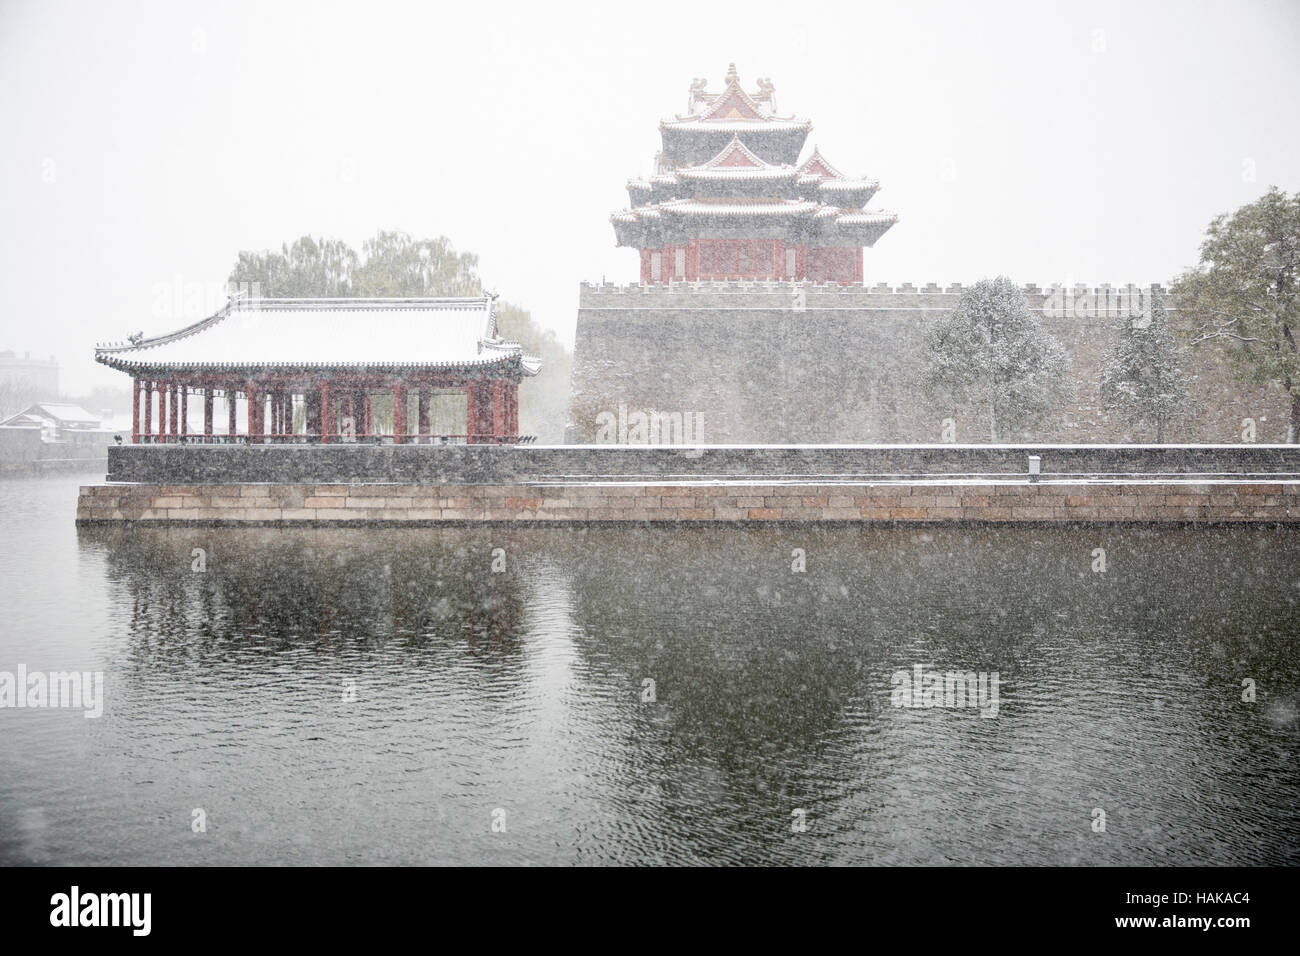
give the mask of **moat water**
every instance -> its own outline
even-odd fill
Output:
[[[803,528],[110,529],[74,527],[76,488],[97,476],[0,481],[0,672],[103,672],[103,716],[89,720],[77,708],[0,708],[0,863],[149,864],[1294,864],[1300,861],[1300,534],[1272,528]],[[972,707],[895,707],[895,672],[997,672],[997,715]]]

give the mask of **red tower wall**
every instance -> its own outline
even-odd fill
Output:
[[[790,279],[851,284],[863,282],[863,250],[859,247],[810,247],[777,239],[694,239],[687,243],[641,248],[641,279],[642,284],[666,284],[673,281]],[[795,253],[792,273],[788,268],[788,251]],[[655,255],[659,257],[657,273],[655,266]],[[678,251],[682,254],[679,268]]]

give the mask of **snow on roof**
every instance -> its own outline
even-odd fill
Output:
[[[719,215],[726,216],[774,215],[801,215],[818,210],[818,203],[802,200],[766,199],[742,199],[738,198],[714,201],[699,199],[670,200],[660,204],[659,209],[664,213],[693,216]]]
[[[96,361],[116,368],[179,367],[192,368],[414,366],[445,368],[461,368],[519,362],[528,374],[535,374],[540,363],[523,355],[521,346],[497,338],[494,295],[460,298],[354,299],[256,299],[237,297],[212,316],[176,332],[96,349]]]
[[[54,418],[61,421],[92,422],[100,422],[100,417],[92,414],[79,405],[68,403],[39,402],[33,407],[46,411]]]
[[[896,223],[899,217],[895,212],[881,211],[851,213],[838,216],[836,222],[845,225],[879,225]]]
[[[799,166],[799,172],[804,175],[815,176],[822,180],[829,179],[837,180],[847,178],[820,154],[819,148],[815,147],[813,153],[804,163]]]
[[[855,180],[841,179],[843,180],[824,180],[819,183],[819,190],[827,192],[849,192],[874,191],[879,188],[879,182],[874,180],[859,179]]]
[[[38,402],[2,421],[0,425],[35,424],[52,423],[60,425],[98,425],[101,420],[99,416],[93,415],[78,405],[67,403]]]
[[[736,181],[793,180],[797,175],[797,170],[787,164],[771,164],[748,149],[736,134],[732,139],[719,153],[701,165],[684,167],[676,171],[676,179],[692,181]]]
[[[665,120],[661,122],[661,129],[679,130],[686,132],[729,132],[749,135],[775,132],[806,131],[812,128],[811,121],[791,119],[772,119],[709,121],[691,120]]]

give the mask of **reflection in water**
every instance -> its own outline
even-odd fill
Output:
[[[1295,764],[1300,578],[1293,532],[1264,529],[768,529],[86,529],[68,543],[75,559],[45,559],[76,598],[58,625],[11,595],[5,610],[32,639],[1,644],[5,659],[88,661],[107,673],[106,717],[22,713],[24,736],[0,742],[0,859],[136,863],[638,863],[645,862],[936,863],[1294,863],[1300,860]],[[890,674],[914,666],[1000,672],[1000,715],[982,720],[974,710],[903,710],[890,706]],[[209,832],[191,833],[191,811],[205,809]],[[1244,677],[1258,682],[1257,703],[1240,701]],[[1091,571],[1095,547],[1107,549],[1107,573]],[[1093,808],[1107,811],[1107,832],[1092,832]],[[792,572],[792,549],[805,549],[807,572]],[[207,571],[191,571],[193,548],[205,549]],[[504,811],[505,832],[493,832],[494,811]]]

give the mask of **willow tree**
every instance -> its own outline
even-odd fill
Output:
[[[1198,266],[1182,275],[1174,285],[1175,302],[1181,314],[1188,315],[1197,329],[1192,342],[1193,346],[1217,341],[1229,345],[1227,352],[1240,378],[1281,388],[1290,406],[1287,443],[1295,443],[1300,432],[1300,355],[1296,338],[1300,324],[1300,193],[1290,196],[1273,186],[1262,198],[1231,213],[1218,216],[1207,227]]]
[[[1040,419],[1067,398],[1066,374],[1069,364],[1064,347],[1043,327],[1041,315],[1030,308],[1022,290],[1005,275],[994,279],[984,279],[964,291],[956,308],[938,321],[927,333],[925,347],[926,366],[921,377],[922,388],[933,400],[969,408],[972,415],[981,421],[991,441],[1000,441]]]
[[[240,251],[228,282],[240,288],[255,289],[265,297],[419,297],[474,296],[482,293],[476,254],[458,251],[448,238],[416,239],[403,232],[382,231],[362,244],[361,254],[340,240],[305,236],[274,251]],[[500,336],[523,345],[526,351],[541,358],[544,372],[520,392],[520,430],[541,435],[544,440],[561,441],[567,412],[571,354],[551,331],[543,329],[526,310],[501,300],[496,307]],[[376,397],[373,414],[382,427],[391,427],[391,397]]]

